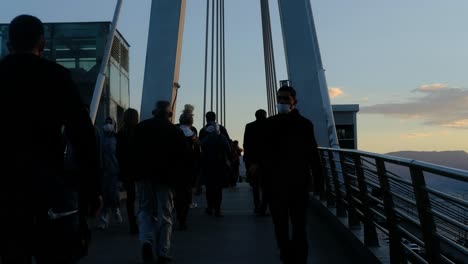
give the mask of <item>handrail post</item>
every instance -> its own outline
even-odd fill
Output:
[[[348,224],[350,228],[358,228],[360,227],[360,223],[355,204],[353,197],[353,190],[351,186],[350,176],[348,172],[346,163],[345,158],[346,158],[342,151],[339,154],[342,172],[343,178],[345,184],[346,194],[346,198],[348,205]]]
[[[360,196],[362,204],[362,211],[364,215],[364,221],[363,219],[364,229],[364,242],[366,246],[379,246],[379,242],[376,230],[376,227],[373,221],[373,214],[370,208],[370,204],[369,200],[368,195],[367,185],[365,181],[364,171],[362,167],[362,163],[361,158],[358,154],[353,157],[354,163],[356,170],[356,174],[358,179],[358,183],[360,192]]]
[[[330,162],[330,166],[333,178],[334,186],[336,201],[336,211],[337,217],[345,217],[346,215],[346,210],[344,205],[340,187],[338,176],[336,169],[333,152],[330,150],[328,150],[328,154]]]
[[[322,164],[323,171],[325,182],[326,189],[325,191],[320,198],[322,200],[326,200],[327,207],[335,206],[335,201],[331,192],[330,174],[331,176],[332,174],[330,169],[327,165],[327,160],[325,157],[325,151],[321,150],[319,150],[320,155]],[[330,160],[329,157],[328,160]]]
[[[401,233],[398,228],[397,217],[394,210],[394,205],[392,195],[390,191],[390,186],[389,181],[386,175],[386,170],[384,161],[378,158],[375,158],[377,168],[377,172],[381,189],[383,196],[384,207],[389,233],[390,259],[391,264],[396,264],[407,263],[404,253],[403,246],[401,245],[402,239]]]
[[[436,228],[433,216],[430,212],[430,199],[427,190],[425,189],[426,185],[424,175],[422,170],[414,166],[410,166],[411,175],[417,208],[423,236],[427,257],[428,262],[432,264],[442,263],[440,249],[440,242],[436,234]]]

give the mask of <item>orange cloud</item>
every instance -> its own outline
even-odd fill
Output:
[[[410,139],[421,138],[430,137],[434,134],[430,133],[418,132],[414,132],[412,133],[402,134],[401,137],[404,138]]]
[[[447,84],[439,83],[435,83],[433,84],[427,84],[419,86],[420,87],[416,89],[416,91],[427,92],[432,92],[442,90],[448,88],[448,86]]]
[[[329,96],[332,98],[334,98],[344,95],[344,93],[342,89],[337,87],[331,87],[327,90],[329,91]]]

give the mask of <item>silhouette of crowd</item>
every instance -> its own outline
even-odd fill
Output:
[[[171,101],[156,101],[152,117],[140,122],[137,110],[129,108],[124,113],[123,124],[119,127],[113,117],[106,117],[103,127],[94,127],[87,110],[67,69],[42,57],[45,47],[44,27],[38,18],[27,15],[21,15],[12,20],[9,27],[9,54],[0,61],[0,74],[6,107],[15,112],[3,116],[6,126],[1,129],[2,150],[5,154],[1,160],[2,173],[0,185],[0,247],[1,263],[59,263],[76,263],[87,254],[91,239],[90,218],[96,218],[96,227],[105,231],[112,222],[121,224],[125,221],[121,211],[122,190],[125,190],[129,233],[137,234],[141,245],[141,255],[144,262],[171,263],[171,244],[174,227],[182,231],[190,228],[190,208],[198,207],[193,196],[205,192],[207,205],[204,213],[219,218],[225,217],[222,209],[223,189],[229,188],[235,191],[237,183],[242,180],[239,170],[242,154],[247,170],[247,180],[253,189],[254,214],[265,216],[270,209],[282,263],[307,263],[306,211],[309,191],[322,192],[323,176],[312,123],[301,115],[295,107],[297,103],[296,92],[291,86],[282,86],[277,93],[279,114],[268,118],[266,112],[260,109],[255,113],[256,121],[246,125],[242,150],[237,140],[232,141],[225,127],[217,122],[216,113],[210,111],[205,114],[206,124],[199,132],[194,126],[194,106],[186,104],[176,124]]]

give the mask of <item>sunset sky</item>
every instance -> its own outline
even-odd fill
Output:
[[[468,32],[466,28],[468,21],[468,0],[420,0],[414,1],[400,0],[386,1],[364,0],[311,0],[323,62],[333,104],[360,104],[361,110],[358,115],[358,147],[362,150],[381,153],[403,150],[435,151],[446,150],[468,150]],[[227,126],[232,138],[242,141],[244,125],[253,120],[255,110],[266,107],[266,98],[260,8],[260,0],[226,0],[226,48],[228,104]],[[205,0],[187,0],[187,6],[180,78],[181,87],[178,99],[179,111],[187,102],[196,105],[196,127],[201,127],[203,93]],[[0,23],[7,23],[17,15],[25,13],[35,15],[47,22],[111,21],[116,0],[40,0],[3,0],[0,10]],[[141,98],[151,0],[126,0],[124,4],[118,26],[119,30],[131,45],[131,106],[139,109]],[[271,0],[270,4],[278,80],[287,79],[277,1]]]

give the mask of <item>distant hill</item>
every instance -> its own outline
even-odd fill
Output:
[[[444,151],[434,152],[406,151],[395,152],[388,153],[385,155],[389,155],[404,158],[412,159],[449,167],[468,171],[468,153],[464,151]],[[431,174],[426,175],[426,183],[430,186],[438,190],[454,194],[468,195],[468,183],[464,183],[460,181],[457,181]],[[388,165],[388,170],[393,172],[398,175],[405,178],[409,178],[410,176],[408,169],[405,169],[399,166]]]
[[[468,170],[468,153],[460,150],[461,151],[435,151],[431,152],[411,151],[406,151],[392,152],[386,154],[388,155],[394,156],[422,161],[445,166],[464,170]]]

